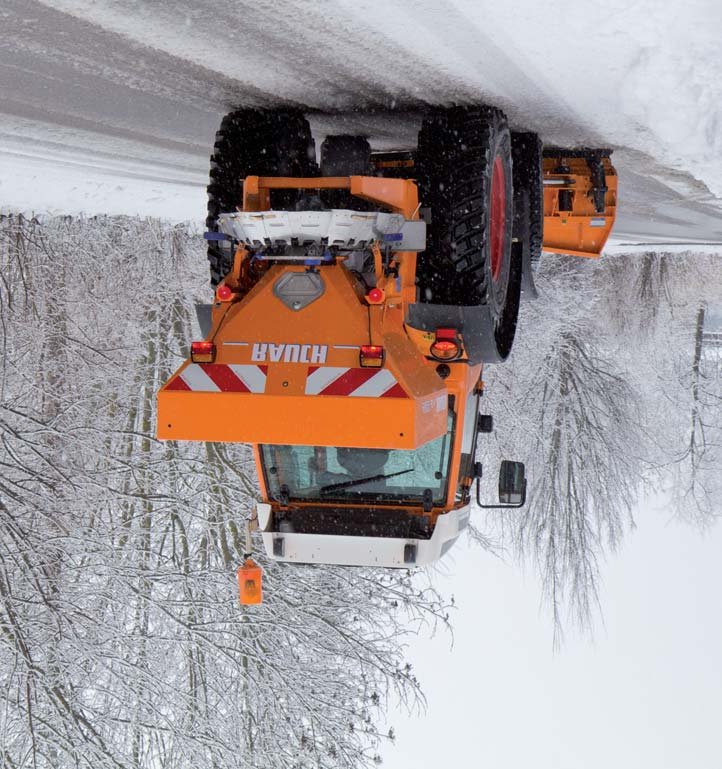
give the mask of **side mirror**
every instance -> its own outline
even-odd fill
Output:
[[[498,487],[499,503],[517,506],[523,505],[526,499],[526,488],[525,467],[524,463],[506,460],[503,460],[500,467]]]
[[[478,433],[489,433],[493,432],[493,416],[486,414],[479,414],[478,423]]]
[[[476,499],[478,507],[486,509],[519,508],[526,503],[526,488],[525,467],[524,463],[506,460],[502,460],[499,475],[498,491],[500,504],[490,505],[482,504],[480,496],[481,463],[474,463],[474,476],[476,480]]]

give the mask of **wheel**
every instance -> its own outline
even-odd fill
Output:
[[[518,305],[512,298],[518,290],[516,274],[512,275],[513,184],[512,171],[511,137],[505,116],[497,109],[488,107],[454,108],[434,111],[423,123],[419,135],[417,158],[422,205],[431,209],[431,220],[428,227],[428,249],[420,255],[418,268],[420,299],[434,304],[488,307],[499,357],[506,357],[513,341]]]
[[[371,148],[367,139],[361,136],[347,135],[326,136],[321,146],[321,176],[330,176],[372,175],[373,171],[371,160]],[[330,208],[347,208],[359,210],[366,210],[371,206],[367,202],[353,197],[348,190],[325,190],[320,194],[325,207]]]
[[[515,211],[515,226],[519,226],[520,231],[527,230],[530,258],[533,272],[537,269],[541,257],[543,242],[543,226],[544,216],[542,154],[542,144],[537,134],[529,132],[511,132]],[[519,220],[519,216],[526,206],[519,200],[525,191],[528,199],[528,209],[526,227]]]
[[[233,211],[243,202],[243,179],[249,175],[282,176],[315,176],[318,172],[315,156],[315,147],[308,122],[300,111],[285,109],[272,110],[242,109],[226,114],[215,137],[214,149],[210,159],[210,174],[206,228],[210,232],[218,232],[217,220],[220,213]],[[226,241],[209,241],[208,251],[211,285],[216,286],[232,267],[233,247]],[[299,192],[292,190],[272,191],[271,205],[282,209],[295,207]]]

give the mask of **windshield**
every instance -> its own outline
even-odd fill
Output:
[[[453,441],[453,411],[449,409],[448,433],[416,450],[397,450],[310,446],[260,445],[261,460],[270,498],[281,500],[284,496],[290,500],[339,501],[350,503],[362,501],[384,502],[421,501],[426,490],[430,491],[434,504],[443,504],[446,495],[450,454]]]

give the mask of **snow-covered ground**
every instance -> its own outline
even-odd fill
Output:
[[[716,0],[575,3],[523,1],[512,4],[458,0],[408,0],[404,2],[333,0],[239,3],[216,0],[4,0],[0,16],[0,206],[31,211],[133,213],[199,221],[203,218],[208,152],[221,115],[235,105],[293,104],[313,109],[317,136],[339,128],[366,133],[378,148],[413,143],[417,122],[412,111],[425,103],[484,101],[504,107],[514,127],[537,130],[547,143],[613,146],[620,179],[619,237],[638,240],[722,242],[722,42],[722,5]],[[353,109],[372,106],[397,112],[392,118]]]
[[[429,702],[427,713],[409,718],[400,713],[388,716],[396,726],[396,745],[385,752],[386,769],[431,769],[436,766],[555,769],[717,769],[722,751],[719,722],[722,711],[722,672],[717,662],[722,644],[722,603],[720,599],[722,530],[717,528],[704,538],[690,527],[667,519],[664,500],[656,498],[634,513],[639,527],[618,554],[605,565],[604,627],[598,629],[593,643],[570,633],[560,653],[552,652],[547,614],[540,606],[534,576],[522,574],[515,564],[484,556],[475,548],[454,551],[446,562],[443,582],[454,590],[459,608],[454,614],[454,645],[444,633],[419,641],[411,650],[410,659],[423,682]]]

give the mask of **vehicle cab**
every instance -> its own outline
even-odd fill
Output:
[[[446,430],[440,436],[415,449],[330,446],[260,444],[255,449],[264,502],[259,505],[259,523],[267,553],[278,560],[399,567],[428,564],[440,558],[452,546],[469,521],[471,487],[474,476],[474,455],[479,423],[480,367],[459,366],[460,381],[449,383],[457,393],[446,397]],[[461,396],[465,380],[477,376],[476,383],[472,384],[466,397]]]

